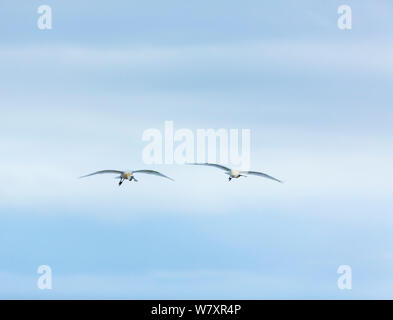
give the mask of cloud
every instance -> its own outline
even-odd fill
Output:
[[[188,45],[142,45],[110,47],[65,45],[39,46],[30,45],[6,46],[1,47],[0,55],[5,67],[23,61],[26,66],[33,69],[48,66],[76,69],[93,70],[97,72],[104,72],[126,70],[137,73],[142,72],[150,73],[169,72],[196,72],[202,70],[215,70],[243,72],[258,72],[262,70],[284,70],[288,72],[298,72],[307,70],[346,73],[344,72],[390,75],[393,70],[393,59],[391,54],[393,47],[377,41],[362,41],[344,40],[312,41],[270,41],[264,42],[246,42]]]
[[[35,286],[39,275],[31,276],[0,272],[0,280],[2,284],[0,291],[0,297],[6,298],[39,299],[72,298],[81,299],[85,298],[136,299],[244,299],[307,297],[317,297],[313,283],[313,277],[299,281],[285,275],[260,273],[243,271],[223,270],[212,270],[158,271],[138,274],[108,275],[76,274],[58,275],[53,271],[53,290],[40,290]],[[333,286],[323,283],[330,295],[334,292],[331,288],[335,285],[333,281]]]
[[[355,202],[363,200],[389,202],[392,196],[393,178],[390,168],[393,153],[385,148],[390,139],[378,136],[373,139],[367,137],[317,132],[298,132],[265,128],[258,136],[252,135],[253,140],[251,165],[252,169],[262,171],[284,180],[285,184],[278,184],[269,180],[253,177],[228,183],[225,175],[219,170],[178,165],[158,165],[153,167],[175,178],[175,183],[143,175],[138,183],[125,183],[120,189],[111,175],[92,177],[80,180],[78,176],[100,169],[137,169],[150,167],[142,163],[142,152],[144,145],[141,141],[142,133],[120,137],[116,121],[108,125],[109,116],[101,119],[92,130],[91,135],[86,137],[54,135],[39,134],[35,137],[3,138],[3,147],[7,151],[2,158],[0,172],[1,176],[0,189],[3,199],[1,206],[17,208],[45,208],[55,212],[58,207],[67,207],[76,211],[97,212],[100,216],[105,208],[109,209],[111,218],[135,212],[135,208],[148,212],[174,212],[208,214],[219,214],[238,206],[246,207],[251,203],[250,210],[260,199],[265,206],[276,206],[287,209],[286,201],[292,208],[312,200],[326,202],[348,200]],[[108,135],[104,141],[94,142],[94,137],[100,136],[103,125]],[[83,121],[72,130],[77,132],[83,130]],[[45,121],[38,127],[45,132],[53,132],[45,128]],[[265,137],[274,136],[274,141],[265,142]],[[341,146],[333,142],[341,139]]]

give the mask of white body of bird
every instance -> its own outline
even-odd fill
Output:
[[[261,172],[255,171],[243,171],[232,169],[229,168],[222,165],[211,163],[188,163],[191,165],[201,165],[213,167],[223,170],[225,174],[229,175],[229,181],[234,178],[245,177],[249,175],[253,175],[262,177],[267,178],[281,183],[283,182],[271,176]]]
[[[101,170],[81,177],[79,178],[83,178],[99,174],[108,174],[106,173],[114,174],[118,174],[120,175],[114,178],[119,179],[120,179],[119,186],[123,183],[124,180],[135,181],[135,182],[139,181],[135,178],[134,174],[137,173],[141,173],[159,176],[170,180],[174,181],[173,179],[157,171],[151,170],[140,170],[130,171],[110,170]]]
[[[237,170],[231,169],[229,175],[230,173],[231,178],[239,178],[241,175],[239,170]]]

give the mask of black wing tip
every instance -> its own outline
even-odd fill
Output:
[[[266,177],[269,178],[274,181],[278,182],[282,184],[285,182],[283,181],[278,179],[271,176]]]
[[[158,171],[159,176],[160,176],[169,180],[174,181],[176,181],[174,179],[170,177],[159,172]]]
[[[285,182],[283,181],[273,177],[270,177],[271,179],[282,184]]]

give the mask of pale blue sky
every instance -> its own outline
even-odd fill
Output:
[[[0,147],[0,298],[392,298],[393,276],[393,169],[392,127],[393,69],[393,3],[389,1],[180,1],[114,1],[109,2],[77,1],[2,1],[0,5]],[[150,128],[164,129],[164,120],[173,120],[176,128],[246,128],[251,130],[251,168],[271,173],[286,182],[282,185],[256,178],[228,182],[222,174],[209,168],[160,165],[150,167],[164,172],[176,179],[175,184],[148,176],[136,184],[125,183],[120,189],[111,177],[96,177],[83,181],[75,178],[92,171],[107,168],[142,168],[143,130]],[[36,286],[38,265],[49,264],[53,271],[53,291],[40,291]],[[51,5],[53,12],[53,30],[42,31],[36,27],[37,9],[40,4]],[[344,292],[337,288],[337,267],[343,264],[351,265],[353,272],[353,290]],[[337,7],[342,4],[352,5],[353,29],[345,32],[337,28]]]

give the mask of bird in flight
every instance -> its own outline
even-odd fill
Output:
[[[174,181],[173,179],[157,171],[151,170],[141,170],[129,171],[109,170],[102,170],[86,175],[82,176],[79,178],[83,178],[99,174],[104,174],[108,173],[113,174],[120,174],[114,178],[119,179],[120,179],[119,184],[119,186],[126,180],[132,181],[133,179],[136,183],[138,181],[134,176],[135,173],[141,173],[159,176]]]
[[[238,178],[242,176],[247,178],[247,175],[254,175],[266,178],[282,183],[283,182],[273,177],[261,172],[253,171],[244,171],[234,170],[224,166],[218,164],[208,163],[187,163],[190,165],[201,165],[215,167],[225,171],[225,174],[229,175],[229,181],[230,181],[234,178]]]

